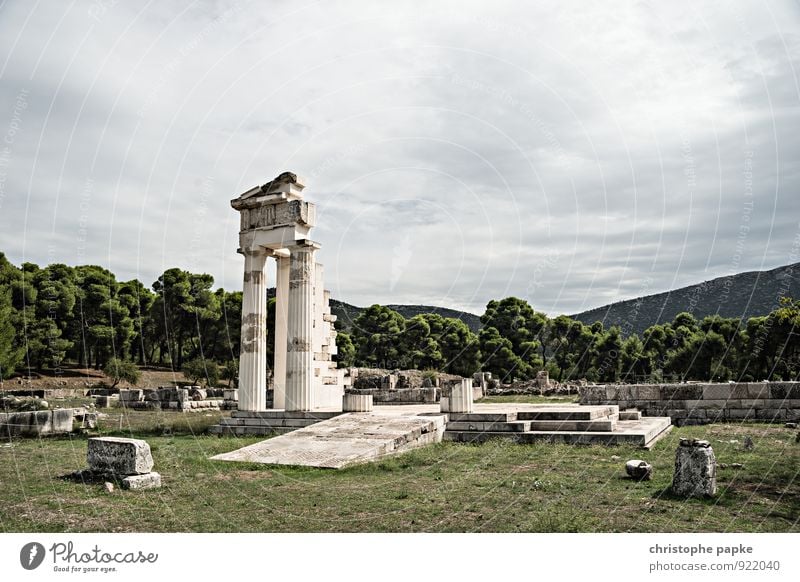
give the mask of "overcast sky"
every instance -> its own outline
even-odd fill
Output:
[[[377,303],[420,303],[482,312],[487,300],[516,294],[546,313],[572,313],[618,300],[663,291],[730,273],[779,266],[798,260],[800,221],[800,6],[797,2],[587,2],[580,8],[557,2],[404,2],[381,8],[382,2],[3,2],[0,11],[0,248],[12,262],[100,264],[124,279],[138,278],[148,285],[170,266],[213,274],[217,285],[240,290],[243,260],[237,253],[238,217],[229,200],[287,169],[307,178],[306,198],[318,205],[318,225],[313,234],[333,297],[358,305]]]

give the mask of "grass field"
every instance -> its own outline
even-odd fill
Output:
[[[800,531],[800,445],[794,442],[796,432],[777,425],[719,425],[677,428],[650,451],[627,447],[578,447],[562,445],[522,445],[494,442],[478,446],[444,443],[374,463],[338,471],[214,462],[207,457],[260,440],[211,437],[202,433],[220,414],[129,412],[120,423],[118,415],[105,418],[100,433],[147,438],[164,484],[160,490],[106,493],[101,484],[86,485],[59,478],[86,465],[87,436],[9,441],[0,446],[0,530],[7,532],[65,531],[70,532],[419,532],[731,532]],[[720,464],[742,463],[742,468],[719,468],[720,495],[714,500],[676,500],[668,492],[679,437],[702,437],[711,441]],[[638,483],[625,477],[624,462],[632,458],[642,458],[654,464],[654,480]],[[749,434],[756,444],[753,451],[744,451],[741,442]]]

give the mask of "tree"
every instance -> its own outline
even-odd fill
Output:
[[[547,320],[545,315],[534,311],[527,301],[514,297],[508,297],[498,301],[492,300],[487,305],[485,313],[481,317],[481,321],[484,327],[495,329],[500,336],[510,341],[512,352],[526,364],[522,369],[517,369],[516,376],[524,378],[531,377],[542,364],[544,359],[538,353],[540,346],[539,337],[545,328]]]
[[[616,326],[612,326],[608,331],[602,333],[596,338],[595,345],[596,352],[594,366],[598,376],[598,380],[602,382],[613,382],[617,381],[619,374],[621,350],[622,344],[620,328]]]
[[[23,352],[16,342],[16,331],[13,322],[15,315],[11,300],[11,292],[8,286],[0,285],[0,381],[10,376],[14,371],[16,367],[22,360]]]
[[[502,382],[510,382],[517,378],[529,378],[532,374],[532,369],[530,365],[514,353],[512,341],[502,336],[495,327],[483,327],[479,334],[480,351],[484,361],[482,369],[489,371]]]
[[[239,368],[239,364],[238,360],[228,360],[223,367],[220,374],[222,379],[228,380],[228,389],[232,388],[234,385],[238,388]]]
[[[468,377],[480,370],[481,360],[480,347],[478,337],[462,320],[455,318],[443,318],[434,314],[424,314],[428,321],[437,318],[441,319],[441,329],[436,325],[431,325],[432,333],[436,334],[437,339],[444,363],[444,372]]]
[[[215,361],[202,358],[195,358],[184,363],[182,370],[183,374],[187,378],[193,383],[197,383],[201,380],[205,380],[206,386],[213,386],[217,384],[219,380],[219,368]]]
[[[637,335],[631,335],[622,344],[620,363],[621,363],[621,379],[628,382],[645,381],[650,375],[652,371],[652,363],[648,355],[645,351],[643,343]]]
[[[119,382],[124,380],[133,385],[137,384],[140,378],[141,374],[135,363],[130,362],[113,357],[108,360],[103,369],[104,374],[113,380],[112,387],[116,387]]]
[[[426,318],[422,315],[418,315],[406,321],[401,340],[401,351],[403,358],[403,367],[418,369],[440,369],[445,361],[439,348],[436,336],[431,334],[431,326]]]
[[[397,312],[387,307],[375,304],[371,306],[362,312],[354,321],[352,338],[356,348],[356,364],[362,366],[370,366],[391,369],[401,367],[404,358],[401,351],[402,345],[402,336],[406,326],[405,319]]]
[[[354,364],[356,353],[356,349],[351,339],[350,335],[344,332],[337,332],[335,339],[337,350],[337,368],[345,368],[352,367]]]

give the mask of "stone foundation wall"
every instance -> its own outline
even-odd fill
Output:
[[[609,385],[584,386],[579,389],[580,403],[588,405],[605,404],[618,405],[620,409],[637,408],[647,416],[669,416],[675,425],[705,424],[714,422],[752,420],[771,422],[795,421],[800,418],[800,382],[717,383]]]
[[[415,388],[413,389],[359,389],[353,392],[362,395],[372,395],[374,404],[433,404],[438,403],[441,396],[441,390],[438,388]]]
[[[0,413],[0,436],[4,437],[19,436],[40,436],[52,434],[65,434],[73,431],[74,409],[58,409],[41,411]]]

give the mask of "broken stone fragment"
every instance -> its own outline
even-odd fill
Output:
[[[155,472],[150,472],[145,474],[128,476],[121,481],[121,488],[128,490],[138,490],[160,488],[161,486],[161,478],[159,473]]]
[[[626,473],[632,478],[638,480],[650,480],[652,477],[652,465],[642,460],[635,459],[633,460],[629,460],[626,464]]]

